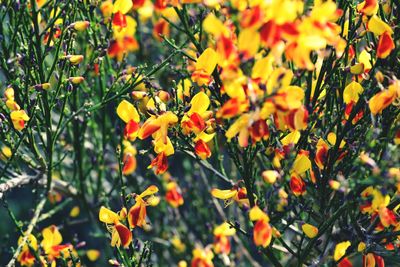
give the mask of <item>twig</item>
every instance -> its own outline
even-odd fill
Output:
[[[13,256],[7,265],[7,267],[13,267],[15,266],[15,262],[23,247],[26,243],[27,242],[32,231],[38,221],[38,219],[43,209],[46,202],[46,197],[44,197],[39,203],[37,206],[32,219],[29,224],[26,233],[25,231],[25,235],[15,251]]]

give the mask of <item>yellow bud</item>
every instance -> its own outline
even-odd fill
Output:
[[[76,65],[82,62],[84,58],[83,55],[70,55],[63,57],[69,60],[71,64]]]
[[[3,160],[7,158],[10,158],[12,156],[12,152],[10,148],[6,146],[4,146],[1,148],[0,159],[4,159]]]
[[[69,77],[68,80],[72,83],[76,85],[79,84],[84,81],[84,78],[82,76],[78,76],[76,77]]]
[[[170,94],[167,92],[162,90],[158,92],[157,95],[161,100],[162,101],[165,103],[169,101],[170,99]]]
[[[377,71],[375,75],[375,79],[380,83],[382,83],[384,80],[384,76],[382,72],[378,71]]]
[[[364,242],[360,242],[358,245],[357,251],[360,252],[364,251],[366,248],[366,244]]]
[[[262,172],[262,176],[265,182],[271,184],[275,183],[278,177],[280,177],[279,173],[277,171],[273,170],[267,170]]]
[[[313,238],[317,236],[318,234],[318,228],[310,224],[306,224],[308,223],[302,225],[302,229],[306,236],[310,238]]]
[[[329,184],[331,188],[332,189],[336,191],[340,188],[340,182],[334,180],[330,180],[329,183]]]
[[[43,83],[42,85],[41,83],[41,87],[43,90],[47,90],[46,91],[50,89],[51,86],[50,83]]]
[[[85,30],[89,27],[90,23],[89,21],[78,21],[76,22],[71,24],[70,26],[74,28],[75,30],[80,32]]]
[[[5,98],[8,100],[14,100],[14,89],[10,87],[6,89],[4,93]]]
[[[141,91],[133,91],[132,94],[133,99],[138,100],[140,100],[144,98],[147,94],[147,92]]]
[[[79,216],[80,212],[80,210],[79,206],[74,206],[71,210],[69,215],[74,218]]]
[[[91,249],[92,250],[88,250],[86,253],[86,255],[90,261],[94,262],[95,261],[100,257],[100,252],[99,250]]]

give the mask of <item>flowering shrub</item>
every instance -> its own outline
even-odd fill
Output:
[[[399,266],[400,220],[398,210],[400,203],[400,116],[400,2],[393,0],[319,0],[311,1],[289,0],[88,0],[70,1],[52,0],[8,1],[0,2],[0,89],[3,97],[0,101],[0,172],[1,226],[0,264],[6,266],[184,266],[201,267],[224,266]]]

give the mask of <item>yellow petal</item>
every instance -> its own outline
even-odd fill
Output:
[[[318,232],[318,228],[310,224],[306,224],[308,223],[302,225],[302,229],[306,236],[310,238],[313,238],[317,236]]]
[[[378,36],[383,34],[383,33],[387,31],[389,34],[393,34],[393,31],[390,26],[383,21],[376,15],[373,15],[368,22],[367,26],[369,31],[373,32],[374,34]]]
[[[229,223],[225,222],[215,228],[213,232],[214,235],[216,236],[220,235],[229,236],[233,236],[236,232],[235,228],[232,227]]]
[[[79,206],[74,206],[71,210],[69,216],[75,218],[73,217],[78,217],[80,213],[80,209]]]
[[[297,144],[301,136],[301,135],[300,131],[296,130],[287,135],[283,138],[281,140],[282,145],[287,146],[290,144]]]
[[[88,250],[86,253],[86,255],[90,261],[94,262],[95,261],[100,257],[100,252],[99,250],[91,249],[92,250]]]
[[[209,98],[206,93],[202,92],[199,92],[193,97],[190,103],[191,103],[191,107],[188,113],[189,117],[193,112],[197,113],[201,116],[208,108],[210,104],[210,102]]]
[[[145,191],[143,191],[140,195],[140,197],[144,198],[144,197],[155,194],[156,193],[159,191],[158,187],[154,185],[149,186]]]
[[[297,156],[293,164],[292,170],[296,172],[297,174],[301,174],[305,172],[310,169],[311,169],[311,162],[307,155],[303,154],[301,154]]]
[[[113,13],[117,13],[118,11],[122,13],[123,14],[125,14],[130,11],[133,5],[133,4],[132,0],[116,0],[113,7]]]
[[[61,244],[63,239],[62,238],[61,234],[58,229],[55,225],[52,225],[42,230],[42,233],[43,239],[41,243],[45,250],[46,251],[53,246]]]
[[[268,223],[269,219],[269,218],[267,214],[261,210],[258,206],[255,206],[250,210],[249,215],[251,221],[254,221],[262,219],[267,221]]]
[[[347,248],[351,246],[351,242],[349,241],[343,241],[345,242],[338,243],[335,248],[334,253],[334,260],[337,261],[343,257],[346,253]]]
[[[100,208],[99,215],[99,220],[104,223],[108,224],[112,224],[117,220],[118,222],[119,218],[118,214],[110,210],[103,206]]]
[[[139,115],[135,107],[129,102],[125,100],[124,100],[118,105],[117,109],[117,113],[120,118],[126,123],[127,123],[132,120],[139,123],[140,119]]]
[[[364,90],[362,86],[358,82],[354,81],[351,82],[351,83],[346,86],[344,90],[343,97],[345,103],[348,104],[351,102],[357,102],[359,98],[359,96],[363,91]]]
[[[204,70],[206,74],[211,75],[217,65],[218,57],[217,53],[211,48],[207,48],[200,56],[197,60],[196,65],[196,70]]]
[[[214,189],[211,190],[211,195],[216,198],[224,200],[227,199],[233,198],[237,193],[237,192],[238,191],[229,189],[227,190],[222,190],[214,188]]]

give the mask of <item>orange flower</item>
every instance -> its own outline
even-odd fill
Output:
[[[329,146],[324,140],[320,139],[319,140],[317,144],[317,149],[315,157],[315,162],[317,165],[319,169],[323,169],[327,159],[329,148]]]
[[[131,145],[132,144],[128,141],[124,140],[123,143],[124,148],[123,155],[123,167],[122,172],[124,175],[128,175],[132,173],[136,170],[137,165],[136,158],[137,151],[135,147]]]
[[[382,206],[383,207],[380,207],[378,212],[379,214],[380,221],[384,227],[395,226],[397,223],[396,217],[395,213],[386,207]]]
[[[132,234],[130,230],[125,225],[120,222],[120,220],[124,219],[126,214],[126,209],[121,210],[120,215],[102,206],[99,212],[99,220],[102,222],[107,224],[107,228],[111,234],[111,246],[115,246],[119,247],[121,244],[125,249],[129,246],[132,241]]]
[[[234,201],[235,201],[240,205],[250,206],[249,205],[249,201],[247,197],[247,192],[246,188],[242,187],[234,186],[232,189],[222,190],[215,188],[211,190],[211,193],[213,197],[224,200],[225,202],[225,206],[231,205],[230,204]]]
[[[377,0],[365,0],[357,5],[357,10],[361,13],[365,15],[370,16],[376,14],[378,10],[379,6],[379,4]]]
[[[195,67],[195,70],[192,75],[192,80],[198,84],[200,86],[207,84],[211,82],[211,75],[213,72],[217,64],[217,58],[218,56],[216,52],[211,48],[207,48],[200,56],[197,60]]]
[[[165,173],[168,169],[168,160],[166,154],[163,152],[162,152],[158,154],[156,158],[154,158],[148,168],[156,167],[156,172],[155,170],[156,175]]]
[[[205,142],[201,139],[199,139],[195,144],[194,150],[195,148],[195,153],[203,160],[207,159],[207,158],[211,157],[211,152],[209,147],[206,142]]]
[[[303,195],[306,191],[306,185],[302,178],[300,176],[295,173],[294,172],[291,176],[290,183],[290,187],[294,195],[297,196]]]
[[[388,89],[380,92],[373,96],[369,101],[369,107],[373,115],[377,115],[377,114],[382,112],[385,109],[395,100],[397,95],[397,91],[399,91],[400,93],[399,87],[400,89],[400,81],[396,81],[394,84],[390,85]]]
[[[372,253],[367,253],[369,254],[363,255],[363,260],[362,267],[383,267],[385,266],[384,259],[380,256],[376,255]]]
[[[184,204],[184,200],[181,193],[180,194],[180,189],[177,184],[177,183],[172,181],[167,184],[167,191],[165,196],[166,200],[172,207],[176,208]]]
[[[212,260],[214,256],[213,252],[208,248],[203,249],[201,248],[195,248],[193,251],[193,258],[191,262],[191,267],[214,267]]]
[[[16,111],[12,111],[10,115],[14,128],[18,131],[20,131],[24,129],[25,127],[25,122],[29,121],[30,118],[29,117],[24,110],[14,110]]]
[[[377,50],[377,57],[380,58],[386,58],[391,52],[395,47],[395,45],[391,36],[386,30],[380,37]]]
[[[168,37],[170,33],[170,30],[169,25],[167,21],[163,19],[159,19],[154,25],[153,30],[153,37],[157,40],[161,42],[163,40],[162,37],[162,36],[166,36]]]
[[[129,224],[131,228],[135,228],[136,226],[141,227],[145,226],[146,224],[145,217],[146,219],[146,207],[150,205],[153,206],[158,205],[159,199],[153,195],[158,192],[158,190],[157,186],[153,185],[148,187],[145,191],[140,194],[135,196],[135,200],[136,202],[134,206],[132,206],[128,213],[128,218]]]
[[[248,101],[246,100],[241,100],[238,98],[233,98],[224,103],[226,104],[224,104],[218,111],[217,113],[217,117],[220,118],[228,119],[236,116],[248,110]]]
[[[30,234],[27,240],[27,242],[22,248],[21,252],[18,256],[17,259],[21,266],[27,266],[29,267],[34,265],[35,261],[35,256],[31,253],[30,248],[30,247],[36,251],[38,248],[37,240],[34,235]],[[20,245],[23,239],[22,235],[18,240],[18,245]],[[28,244],[28,241],[30,246],[29,248]]]
[[[271,241],[272,237],[272,228],[269,223],[269,218],[267,214],[261,210],[258,206],[254,206],[250,211],[249,215],[251,220],[256,222],[254,226],[253,233],[253,238],[255,245],[264,247],[268,247]]]
[[[235,235],[236,231],[229,223],[225,222],[215,228],[213,232],[214,236],[214,241],[213,246],[215,253],[228,255],[230,253],[231,247],[230,239],[229,237]]]
[[[140,118],[138,113],[136,109],[132,104],[125,100],[124,100],[118,105],[117,110],[117,114],[126,124],[125,128],[124,129],[124,137],[129,140],[134,141],[138,135]]]

